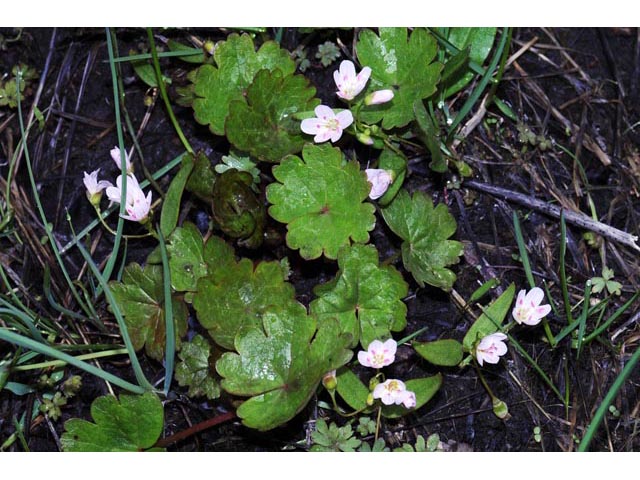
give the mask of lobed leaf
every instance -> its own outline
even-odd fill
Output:
[[[300,249],[300,255],[306,259],[314,259],[324,254],[327,258],[335,259],[340,248],[353,242],[366,243],[369,239],[369,233],[375,226],[374,206],[369,203],[363,203],[370,191],[370,186],[356,161],[346,163],[340,150],[327,145],[318,145],[306,144],[302,153],[302,159],[296,156],[286,157],[281,164],[273,168],[273,175],[277,181],[269,185],[266,191],[267,199],[272,205],[269,209],[269,214],[279,222],[287,223],[286,243],[291,249]]]
[[[211,346],[206,338],[200,335],[195,335],[190,342],[184,343],[179,356],[181,360],[176,366],[175,373],[175,378],[181,386],[189,386],[188,394],[190,397],[205,396],[209,399],[214,399],[220,397],[220,388],[218,380],[213,375],[214,372],[210,363]]]
[[[402,331],[406,326],[406,306],[402,300],[408,294],[408,286],[398,271],[392,266],[380,267],[377,250],[371,245],[354,245],[349,247],[343,247],[338,254],[338,264],[340,269],[334,280],[315,287],[314,292],[318,298],[311,302],[310,309],[320,324],[329,319],[336,319],[342,331],[352,335],[351,347],[355,347],[359,342],[365,350],[374,339],[385,339],[391,336],[390,331]]]
[[[295,70],[295,63],[290,57],[287,51],[279,47],[277,43],[270,41],[265,42],[257,52],[250,36],[246,34],[240,35],[233,33],[224,41],[218,43],[214,54],[215,66],[207,64],[200,67],[196,70],[194,81],[194,93],[196,97],[193,101],[193,107],[196,120],[201,124],[208,125],[211,131],[217,135],[224,135],[225,121],[229,112],[229,106],[233,100],[242,100],[247,88],[253,80],[256,73],[261,69],[272,70],[278,69],[285,75],[291,75]]]
[[[349,335],[341,334],[336,322],[327,322],[317,329],[314,319],[308,316],[303,304],[293,303],[286,306],[275,306],[263,312],[261,326],[248,328],[239,332],[234,343],[237,353],[224,353],[216,364],[217,371],[224,378],[221,383],[223,389],[234,395],[251,397],[237,409],[237,414],[246,426],[264,431],[274,428],[290,420],[307,404],[325,373],[340,367],[350,360],[352,353],[347,348],[351,340]]]
[[[463,252],[463,246],[460,242],[447,239],[456,231],[456,222],[444,204],[439,204],[434,208],[432,200],[420,191],[414,193],[412,198],[405,190],[401,190],[392,203],[382,209],[383,218],[394,233],[404,240],[401,247],[404,266],[411,272],[414,278],[422,288],[425,283],[447,290],[451,288],[457,277],[447,266],[458,262]]]
[[[299,153],[306,141],[300,127],[300,121],[294,118],[294,114],[313,110],[320,102],[314,97],[316,92],[305,77],[300,75],[287,75],[278,70],[269,71],[265,69],[258,72],[246,93],[246,97],[231,102],[225,130],[229,141],[239,149],[249,153],[261,160],[278,163],[285,155]]]
[[[233,248],[217,236],[210,236],[206,243],[197,227],[189,222],[185,222],[182,226],[175,229],[167,244],[167,250],[169,257],[169,265],[171,273],[172,287],[178,291],[196,291],[197,281],[202,277],[206,276],[210,270],[217,268],[223,268],[235,262],[235,254]]]
[[[263,314],[275,306],[286,308],[296,304],[294,287],[285,281],[286,273],[280,263],[275,261],[259,263],[255,269],[251,260],[245,258],[237,262],[230,262],[223,268],[217,268],[208,275],[199,280],[193,302],[199,322],[206,329],[217,344],[227,349],[233,349],[235,336],[242,330],[262,326]]]
[[[80,419],[74,418],[65,422],[65,431],[60,440],[63,451],[72,452],[132,452],[146,450],[153,447],[162,433],[164,422],[164,413],[162,403],[155,394],[149,392],[139,396],[121,395],[119,400],[110,395],[99,397],[92,402],[91,409],[91,415],[95,423]]]
[[[122,312],[134,348],[138,351],[144,347],[147,354],[152,358],[159,361],[163,360],[166,344],[166,329],[162,267],[157,265],[148,265],[143,269],[138,263],[132,263],[125,268],[121,282],[114,281],[109,284],[113,294]],[[187,326],[187,308],[183,301],[172,297],[172,306],[176,337],[176,349],[180,347],[180,338],[186,334]]]
[[[363,30],[360,34],[356,48],[357,55],[361,65],[370,67],[372,72],[367,89],[367,93],[382,89],[390,89],[394,91],[394,98],[388,103],[366,107],[362,109],[360,118],[367,123],[376,123],[382,119],[382,127],[386,129],[405,126],[414,119],[413,105],[415,100],[429,98],[436,90],[443,64],[434,61],[438,50],[437,41],[423,28],[416,28],[409,36],[406,28],[379,28],[379,36],[370,30]]]

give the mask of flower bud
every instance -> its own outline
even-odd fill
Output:
[[[373,405],[374,401],[373,393],[371,391],[367,397],[366,402],[366,404],[369,406]]]
[[[509,413],[507,404],[503,401],[497,398],[493,398],[492,402],[493,410],[494,414],[499,418],[503,420],[507,420],[512,417]]]
[[[334,391],[337,387],[336,369],[326,373],[322,378],[322,383],[325,388],[330,391]]]
[[[366,169],[365,172],[367,176],[367,179],[371,186],[369,197],[373,200],[380,198],[387,190],[389,186],[394,180],[394,172],[390,170],[380,169]]]
[[[373,105],[382,104],[388,102],[393,99],[394,95],[393,91],[389,89],[384,89],[386,90],[381,90],[375,91],[366,96],[364,100],[365,105]]]
[[[362,132],[358,132],[356,135],[357,140],[364,144],[365,145],[369,146],[374,144],[374,140],[372,139],[370,135],[367,134]]]

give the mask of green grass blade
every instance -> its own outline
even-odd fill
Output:
[[[622,387],[629,376],[632,373],[640,359],[640,346],[628,361],[621,372],[617,377],[598,408],[585,433],[578,447],[578,451],[583,452],[587,451],[592,440],[607,412],[609,407],[613,402],[618,392]]]
[[[640,295],[640,291],[637,291],[626,303],[619,308],[601,325],[597,328],[591,333],[585,337],[584,342],[588,343],[592,341],[596,338],[614,322],[621,315],[637,300]]]
[[[569,298],[565,264],[566,252],[566,224],[563,211],[561,211],[560,221],[561,225],[560,250],[560,277],[563,299],[568,323],[570,324],[574,322],[571,310],[571,306]]]
[[[532,272],[526,247],[524,239],[522,233],[517,213],[514,210],[513,215],[513,220],[514,230],[516,241],[518,246],[520,259],[523,265],[526,277],[530,286],[530,288],[534,288],[536,286],[534,278]]]
[[[124,224],[124,220],[121,216],[126,213],[125,209],[126,205],[125,198],[126,200],[127,180],[126,165],[124,159],[126,152],[120,114],[120,107],[116,65],[114,61],[115,55],[110,31],[107,27],[106,32],[107,47],[108,51],[113,93],[115,120],[119,147],[121,155],[121,173],[122,177],[121,200],[119,207],[119,214],[112,252],[109,256],[103,272],[100,276],[106,281],[108,281],[114,268],[120,246]],[[96,293],[101,294],[99,286]]]
[[[450,138],[457,127],[472,109],[490,82],[501,59],[505,48],[508,48],[508,41],[511,36],[511,28],[503,28],[501,36],[498,45],[489,65],[477,86],[462,107],[449,127],[447,136]]]
[[[171,282],[169,265],[165,242],[163,234],[160,228],[157,228],[161,256],[162,260],[163,272],[164,305],[165,313],[166,347],[165,352],[165,368],[164,391],[165,395],[168,394],[173,376],[174,368],[176,346],[175,327],[173,316],[171,288]]]
[[[576,358],[579,359],[583,344],[583,339],[586,328],[586,322],[588,318],[589,314],[589,310],[591,287],[591,280],[587,280],[585,284],[583,307],[582,313],[578,319],[579,328],[578,332],[577,345],[577,351]]]
[[[12,332],[4,328],[0,328],[0,340],[34,351],[49,357],[55,358],[80,369],[131,392],[139,394],[144,393],[146,389],[130,383],[112,374],[63,352],[61,352],[52,347]]]
[[[148,381],[145,376],[140,365],[137,357],[124,320],[118,304],[115,299],[107,283],[101,274],[97,266],[93,261],[89,254],[81,243],[78,243],[77,246],[94,275],[98,281],[112,309],[114,315],[118,324],[123,341],[128,353],[138,384],[148,390],[153,390],[152,386]]]

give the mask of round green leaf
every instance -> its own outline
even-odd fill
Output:
[[[359,342],[365,350],[371,341],[390,337],[390,331],[402,331],[406,326],[406,306],[402,300],[408,294],[408,286],[398,271],[392,266],[380,267],[377,250],[371,245],[354,245],[349,247],[343,247],[338,254],[338,264],[340,269],[335,279],[323,285],[315,286],[314,291],[317,297],[310,305],[310,310],[318,319],[321,324],[328,319],[337,319],[343,332],[351,333],[352,339],[351,347],[355,347]]]
[[[200,67],[195,73],[194,90],[196,97],[193,102],[193,107],[196,120],[202,124],[208,125],[213,133],[217,135],[224,135],[225,121],[229,111],[229,105],[234,100],[242,100],[246,89],[252,82],[256,73],[262,69],[273,70],[277,68],[285,75],[293,74],[295,70],[295,63],[290,57],[287,51],[279,47],[277,43],[270,41],[265,42],[257,52],[250,36],[246,34],[240,35],[233,33],[224,41],[218,43],[214,56],[216,66],[207,64]]]
[[[337,369],[350,360],[352,353],[347,347],[351,341],[349,335],[340,334],[337,322],[327,322],[316,331],[315,320],[307,315],[303,305],[296,303],[285,307],[274,307],[262,313],[262,328],[255,327],[246,329],[238,333],[235,343],[236,354],[231,352],[223,354],[216,364],[216,369],[224,379],[221,383],[223,389],[234,395],[251,397],[240,406],[236,412],[246,426],[264,431],[274,428],[293,418],[308,402],[326,372]]]
[[[414,342],[412,345],[416,352],[432,364],[440,366],[456,366],[462,361],[463,355],[463,349],[461,343],[453,339],[444,339],[431,342]]]
[[[154,393],[146,393],[139,396],[121,395],[119,400],[112,396],[102,396],[93,401],[91,408],[91,415],[95,423],[80,419],[70,419],[65,424],[65,432],[61,438],[62,450],[69,452],[132,452],[150,449],[158,440],[162,433],[164,421],[164,415],[162,403]]]
[[[386,129],[405,126],[414,119],[413,104],[418,99],[424,99],[435,93],[443,65],[434,61],[438,49],[436,40],[423,28],[416,28],[409,37],[406,28],[379,28],[380,37],[370,30],[363,30],[360,34],[356,49],[360,65],[371,67],[372,73],[367,87],[366,94],[381,89],[390,89],[394,91],[394,97],[390,102],[363,108],[360,114],[362,120],[368,123],[375,123],[382,119],[382,127]]]
[[[319,258],[323,253],[327,258],[336,259],[339,248],[352,242],[365,243],[369,240],[369,232],[375,227],[374,205],[362,202],[367,198],[371,188],[357,162],[345,162],[339,149],[326,145],[318,145],[306,144],[302,152],[303,158],[288,155],[281,164],[273,168],[273,174],[277,181],[269,185],[266,192],[268,201],[273,204],[269,209],[269,214],[276,220],[287,224],[287,245],[293,249],[300,249],[301,256],[306,259]]]
[[[246,98],[231,102],[226,123],[226,134],[230,142],[242,151],[246,151],[263,161],[278,162],[286,155],[297,153],[301,150],[306,140],[300,128],[300,121],[293,117],[297,113],[312,110],[319,104],[319,100],[314,97],[316,92],[305,77],[298,75],[285,75],[279,70],[262,70],[257,73],[253,82],[247,90]]]

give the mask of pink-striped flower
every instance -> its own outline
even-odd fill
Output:
[[[476,358],[480,366],[485,362],[493,364],[498,364],[499,358],[507,352],[507,345],[503,342],[507,339],[507,335],[497,332],[483,337],[476,347]]]
[[[402,404],[407,408],[413,408],[416,404],[415,392],[407,390],[405,383],[397,379],[390,379],[377,385],[372,392],[373,399],[380,399],[383,404],[388,405],[398,405]]]
[[[348,60],[343,60],[340,65],[339,70],[334,71],[334,80],[338,88],[337,95],[341,98],[347,101],[353,100],[364,88],[372,72],[370,67],[365,67],[356,75],[354,63]]]
[[[551,305],[540,305],[544,298],[544,291],[538,287],[534,287],[527,294],[526,290],[521,290],[518,294],[516,301],[516,304],[512,312],[512,316],[518,324],[524,324],[533,326],[539,324],[541,319],[550,313],[551,309]]]
[[[115,146],[110,152],[111,157],[121,171],[122,168],[121,165],[121,155],[119,147]],[[133,167],[129,157],[127,156],[125,151],[125,165],[127,174],[133,174]]]
[[[151,209],[152,197],[151,191],[145,196],[136,178],[132,175],[127,175],[127,186],[125,208],[127,215],[121,215],[123,219],[144,223],[147,219]],[[121,175],[116,178],[116,186],[111,186],[106,189],[107,196],[112,203],[120,203],[122,192],[122,177]]]
[[[111,183],[105,180],[98,180],[98,174],[100,169],[98,169],[89,174],[83,171],[84,175],[83,182],[85,186],[86,190],[86,195],[90,202],[94,205],[98,205],[102,196],[102,191],[106,188],[112,186]]]
[[[392,339],[387,339],[384,343],[379,340],[375,340],[370,343],[366,351],[360,351],[358,354],[358,360],[360,364],[364,366],[378,369],[391,364],[395,359],[395,355],[397,348],[397,343]]]
[[[373,92],[366,96],[364,101],[365,105],[376,105],[386,103],[393,99],[394,95],[393,91],[389,89],[382,90],[378,90]]]
[[[353,114],[348,110],[343,110],[336,114],[330,107],[323,105],[319,105],[315,109],[316,118],[312,118],[304,119],[301,123],[301,129],[303,132],[314,136],[314,143],[321,143],[330,139],[333,143],[339,140],[342,134],[343,130],[353,123]]]
[[[386,192],[389,186],[393,181],[393,172],[383,169],[366,169],[365,172],[367,176],[367,181],[371,184],[371,188],[369,196],[372,200],[379,198]]]

